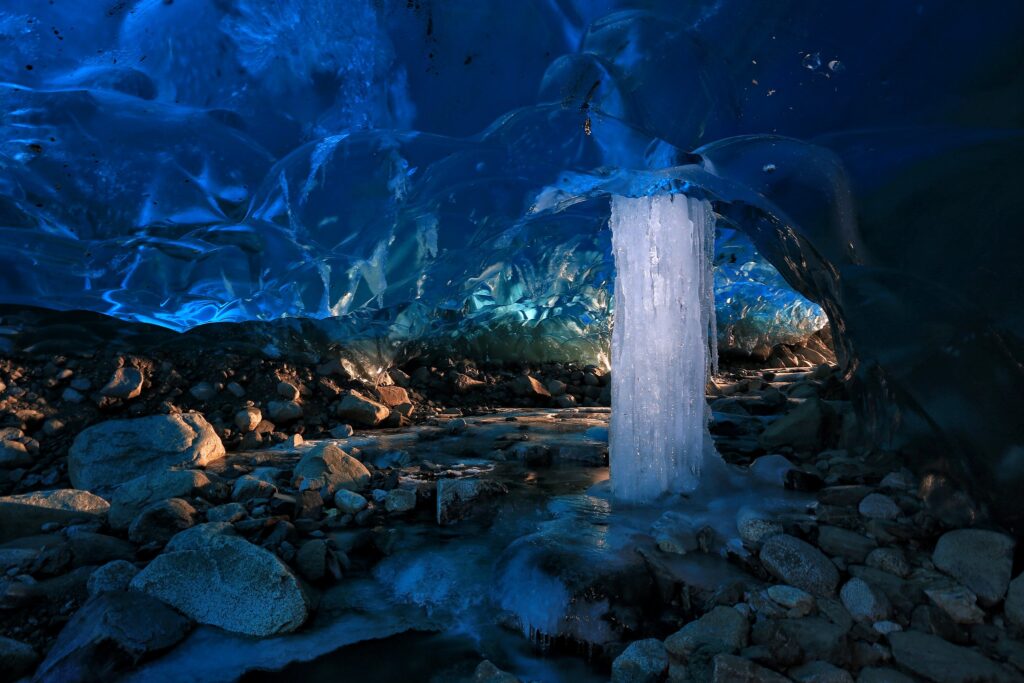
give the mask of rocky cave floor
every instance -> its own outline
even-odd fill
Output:
[[[1024,681],[1024,583],[1013,537],[987,521],[984,511],[944,476],[914,478],[899,453],[856,449],[858,425],[838,372],[828,364],[812,366],[797,348],[772,357],[795,367],[725,369],[707,388],[717,449],[752,492],[736,505],[685,499],[648,512],[618,512],[600,492],[607,477],[608,374],[593,365],[487,366],[445,360],[393,370],[375,386],[355,380],[337,360],[286,361],[216,349],[126,353],[115,347],[63,355],[39,345],[11,352],[0,359],[0,680],[116,680],[213,631],[266,638],[317,631],[356,601],[357,589],[390,561],[407,567],[408,544],[453,542],[457,534],[501,536],[510,516],[558,515],[528,501],[549,497],[587,508],[556,536],[532,536],[523,560],[557,579],[567,601],[552,614],[534,614],[544,596],[535,586],[507,587],[492,620],[498,628],[530,637],[539,657],[573,656],[598,678],[631,681]],[[519,681],[486,659],[459,674],[472,681]],[[687,505],[717,510],[714,515],[688,514]]]

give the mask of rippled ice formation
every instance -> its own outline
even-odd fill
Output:
[[[793,290],[820,306],[830,321],[839,359],[858,379],[865,415],[889,445],[911,444],[922,459],[969,482],[1018,514],[1024,403],[1024,269],[1012,267],[1024,244],[1016,222],[1022,207],[1024,4],[998,2],[979,7],[949,0],[922,3],[725,0],[522,0],[518,2],[367,0],[199,0],[54,3],[7,0],[0,16],[0,301],[99,311],[180,329],[210,322],[299,316],[330,317],[340,338],[376,340],[386,357],[418,343],[452,346],[478,357],[599,357],[608,347],[613,272],[608,233],[609,197],[685,193],[712,201],[720,228],[740,229]],[[766,279],[747,296],[721,290],[751,290],[738,275],[719,268],[719,299],[726,341],[742,348],[751,338],[782,340],[822,315]],[[807,314],[796,326],[776,325],[785,310]]]

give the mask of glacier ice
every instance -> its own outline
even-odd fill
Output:
[[[613,493],[619,500],[648,503],[666,493],[690,492],[697,487],[705,458],[717,457],[708,428],[709,410],[704,399],[705,386],[717,361],[712,273],[713,215],[709,202],[680,195],[659,195],[641,198],[613,197],[610,220],[617,275],[615,283],[616,318],[612,343],[612,410],[609,453]]]
[[[1024,426],[1007,417],[1024,411],[1022,271],[1011,266],[1020,249],[1021,120],[1024,5],[995,2],[983,10],[948,0],[925,3],[722,0],[524,0],[514,3],[415,0],[273,0],[77,3],[7,0],[0,13],[0,302],[95,311],[183,330],[206,324],[298,317],[323,320],[330,337],[379,350],[380,363],[429,345],[489,358],[536,360],[607,355],[615,274],[608,224],[610,198],[684,194],[712,202],[717,224],[716,298],[721,349],[743,351],[798,338],[827,318],[842,362],[882,443],[907,443],[931,466],[996,492],[1024,481]]]

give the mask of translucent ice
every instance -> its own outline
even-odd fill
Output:
[[[680,195],[660,195],[641,198],[613,197],[610,223],[617,271],[615,286],[616,317],[612,344],[612,392],[613,408],[610,433],[610,462],[613,491],[618,499],[637,502],[650,501],[666,493],[692,491],[698,484],[704,459],[716,456],[707,425],[709,415],[704,396],[707,379],[715,362],[714,305],[711,266],[713,243],[713,215],[709,202]]]

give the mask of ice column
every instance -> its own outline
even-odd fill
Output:
[[[696,489],[704,458],[717,457],[708,429],[709,410],[705,401],[705,382],[717,363],[712,268],[714,221],[710,203],[678,194],[639,198],[613,197],[610,222],[616,270],[612,348],[612,410],[610,434],[610,459],[612,490],[617,499],[635,502],[648,502],[666,493],[688,492]]]

